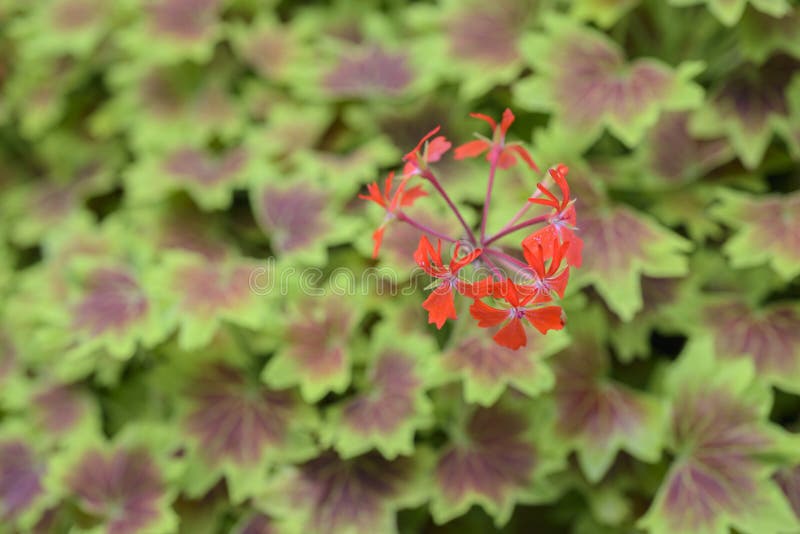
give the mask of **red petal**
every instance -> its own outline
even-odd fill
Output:
[[[540,279],[544,279],[546,277],[544,260],[544,250],[540,243],[536,242],[530,242],[526,245],[523,241],[522,251],[523,249],[523,255],[527,263]]]
[[[374,244],[373,252],[372,257],[373,259],[377,258],[382,241],[385,228],[385,226],[381,226],[373,233],[372,237]]]
[[[419,167],[417,162],[416,157],[412,158],[404,159],[406,162],[404,166],[402,171],[404,176],[410,176],[418,173]]]
[[[470,113],[469,115],[474,118],[475,118],[486,121],[488,123],[489,123],[493,131],[496,127],[497,126],[496,121],[492,118],[486,115],[478,113]]]
[[[387,206],[386,202],[382,195],[379,187],[376,182],[371,182],[373,183],[367,185],[368,195],[360,194],[358,195],[360,199],[368,200],[374,202],[384,208]]]
[[[526,345],[527,341],[527,337],[522,323],[520,319],[516,318],[510,321],[507,325],[502,328],[495,334],[493,338],[499,345],[515,350]]]
[[[567,251],[566,256],[567,264],[574,267],[580,267],[582,263],[583,240],[571,231],[567,230],[565,233],[565,238],[569,239],[570,243],[570,247]]]
[[[451,272],[455,274],[456,273],[465,266],[471,263],[478,257],[482,254],[482,249],[476,249],[461,258],[457,258],[457,249],[454,254],[449,266]]]
[[[502,310],[491,307],[479,300],[475,300],[470,307],[470,313],[472,317],[478,321],[478,326],[484,328],[496,326],[500,324],[508,318],[509,314],[507,310]]]
[[[525,317],[540,333],[544,334],[549,330],[561,330],[564,326],[561,307],[556,306],[545,306],[547,307],[526,310]]]
[[[507,150],[512,150],[516,152],[528,165],[532,170],[539,171],[538,167],[535,163],[530,154],[525,148],[518,144],[507,145]]]
[[[455,149],[454,158],[457,160],[474,157],[478,156],[488,149],[490,145],[486,140],[475,140],[466,143],[460,146]]]
[[[511,124],[514,122],[515,118],[512,112],[508,107],[504,111],[501,121],[500,129],[504,138]]]
[[[428,146],[427,157],[427,162],[438,162],[444,154],[452,147],[452,143],[443,136],[438,136],[431,141]]]
[[[418,199],[422,197],[427,196],[427,192],[423,188],[421,185],[417,185],[406,191],[402,192],[399,203],[401,207],[408,207],[412,206],[414,202]]]
[[[505,150],[500,153],[497,165],[502,169],[507,169],[511,167],[516,164],[516,160],[515,156],[511,153]],[[487,154],[487,160],[489,157]]]
[[[475,283],[470,283],[459,280],[456,284],[456,288],[459,293],[469,298],[478,299],[486,297],[492,294],[494,281],[491,277],[487,277]]]
[[[439,132],[441,126],[437,126],[430,131],[424,136],[422,138],[418,143],[415,148],[413,152],[415,153],[420,151],[423,144],[430,138],[434,135]]]
[[[570,200],[570,190],[566,179],[566,175],[568,171],[568,167],[560,163],[556,168],[548,170],[551,176],[560,189],[562,196],[561,204],[558,209],[560,211],[567,207]]]
[[[554,277],[549,279],[548,282],[549,287],[559,295],[559,297],[563,298],[568,281],[569,277],[569,267],[566,267],[561,273]]]
[[[433,276],[435,276],[442,268],[440,255],[433,247],[425,234],[420,237],[420,241],[417,250],[414,252],[413,257],[415,261],[424,271]]]
[[[441,329],[447,319],[457,319],[454,301],[454,296],[449,286],[444,284],[437,287],[428,297],[422,305],[424,309],[428,311],[428,323],[436,324],[437,328]]]

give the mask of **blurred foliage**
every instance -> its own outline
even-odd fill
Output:
[[[0,533],[297,533],[344,534],[533,532],[626,533],[800,532],[800,397],[800,4],[792,0],[447,0],[416,2],[397,0],[0,0]],[[400,166],[400,157],[436,124],[455,143],[469,139],[471,110],[497,116],[507,106],[518,115],[511,134],[527,143],[540,166],[567,163],[578,203],[584,260],[565,302],[569,324],[515,353],[497,346],[468,320],[435,331],[424,319],[422,286],[411,270],[418,232],[396,223],[388,227],[380,262],[370,260],[376,213],[357,199],[365,184]],[[450,194],[477,221],[487,179],[479,161],[454,163],[449,155],[438,166]],[[499,174],[493,207],[497,225],[515,213],[539,178],[517,167]],[[458,230],[448,214],[423,198],[414,216],[443,229]]]

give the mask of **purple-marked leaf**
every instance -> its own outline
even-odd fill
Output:
[[[743,532],[787,532],[797,530],[798,524],[788,503],[770,477],[774,469],[771,464],[790,454],[797,447],[787,433],[767,420],[771,401],[771,390],[755,380],[753,365],[746,361],[722,364],[714,360],[711,340],[698,338],[689,344],[666,378],[666,385],[673,402],[671,430],[673,447],[676,457],[650,509],[639,524],[654,533],[683,532],[726,532],[731,528]]]
[[[435,491],[431,505],[431,513],[438,524],[463,514],[474,504],[480,504],[494,519],[499,527],[508,520],[516,503],[533,503],[546,496],[549,490],[540,480],[560,464],[546,448],[535,432],[545,432],[545,417],[537,418],[528,413],[500,405],[487,408],[477,407],[460,423],[453,440],[440,451],[434,473]]]
[[[800,274],[800,192],[784,195],[775,195],[757,196],[726,191],[721,194],[722,203],[714,207],[713,214],[720,220],[735,228],[736,232],[725,244],[723,250],[735,268],[753,267],[767,263],[786,281]]]
[[[199,40],[208,35],[217,19],[217,12],[221,4],[221,0],[156,0],[147,7],[150,28],[155,34],[167,36],[174,39],[192,41]]]
[[[36,393],[31,400],[33,410],[39,426],[48,432],[57,435],[63,435],[74,430],[75,426],[88,415],[89,409],[88,399],[84,395],[76,386],[64,385],[55,385],[46,388]]]
[[[561,18],[550,18],[547,24],[549,35],[531,35],[524,40],[523,49],[528,60],[537,69],[537,74],[518,83],[514,88],[515,99],[519,105],[529,109],[555,112],[560,126],[573,133],[578,134],[588,143],[597,138],[605,127],[628,146],[636,145],[649,127],[653,125],[663,111],[691,109],[702,103],[702,89],[690,81],[699,71],[699,64],[685,63],[675,69],[655,59],[638,59],[628,62],[619,46],[604,35],[580,26]]]
[[[357,319],[351,308],[337,297],[308,297],[300,303],[294,313],[287,319],[283,334],[284,345],[263,370],[262,377],[266,382],[274,387],[281,388],[299,385],[303,398],[309,402],[315,402],[330,392],[341,392],[346,388],[350,378],[350,352],[348,346],[354,325]]]
[[[634,390],[607,378],[610,362],[604,347],[596,340],[583,339],[553,358],[553,364],[556,376],[556,384],[553,394],[557,409],[557,431],[577,452],[580,465],[589,480],[596,483],[606,474],[620,451],[625,450],[642,461],[653,462],[659,460],[667,423],[667,407],[654,397]]]
[[[286,466],[269,484],[269,489],[264,496],[263,507],[292,527],[287,530],[294,532],[312,532],[320,534],[335,534],[341,532],[356,534],[388,533],[392,534],[397,532],[395,513],[397,509],[419,504],[425,499],[423,489],[419,486],[423,463],[417,458],[401,457],[388,461],[375,452],[346,460],[329,451],[317,457],[296,467]]]
[[[225,515],[230,512],[228,496],[224,482],[220,482],[199,498],[193,499],[183,495],[178,496],[172,506],[179,519],[180,531],[195,534],[216,534],[219,530]]]
[[[552,388],[554,381],[553,373],[544,359],[568,345],[568,338],[561,333],[545,336],[537,336],[529,340],[529,344],[522,350],[513,351],[497,344],[489,336],[469,334],[457,339],[455,343],[443,356],[441,365],[446,373],[456,375],[462,379],[465,400],[487,406],[494,404],[506,389],[511,387],[533,397]]]
[[[4,522],[12,522],[32,506],[44,490],[42,480],[44,469],[29,444],[22,440],[3,438],[0,442],[0,519]]]
[[[108,332],[121,333],[147,314],[148,302],[144,293],[135,278],[123,269],[107,268],[98,268],[90,274],[86,283],[84,296],[73,309],[73,327],[86,332],[93,337]]]
[[[66,478],[66,485],[83,511],[102,523],[108,531],[121,534],[136,533],[151,527],[162,519],[162,502],[165,495],[166,487],[155,462],[149,453],[143,449],[119,449],[107,452],[94,448],[84,452],[78,462]]]
[[[688,6],[702,3],[706,4],[710,12],[726,26],[734,26],[740,19],[748,4],[758,10],[776,17],[784,15],[791,9],[789,3],[785,0],[670,0],[670,3],[676,6]]]
[[[526,6],[518,2],[504,0],[491,3],[474,3],[455,13],[445,24],[451,55],[461,60],[484,63],[494,67],[512,62],[519,58],[518,39],[522,31],[526,13]]]
[[[287,188],[276,186],[269,186],[265,187],[255,208],[259,223],[271,239],[273,246],[283,252],[290,252],[308,245],[315,240],[324,229],[323,211],[327,200],[324,192],[307,183],[297,183]]]
[[[417,429],[427,424],[431,408],[430,403],[424,392],[424,373],[418,366],[416,358],[398,349],[388,348],[380,352],[366,374],[366,383],[357,395],[334,408],[329,415],[329,441],[342,457],[351,457],[376,448],[386,457],[391,459],[400,454],[412,454],[414,450],[414,436]],[[414,345],[417,350],[431,352],[430,346]]]
[[[338,64],[331,70],[325,74],[321,82],[324,89],[330,96],[339,97],[396,96],[402,94],[414,80],[414,75],[410,67],[406,54],[402,52],[388,52],[378,46],[373,46],[356,54],[349,54],[340,58]]]
[[[235,368],[224,364],[213,364],[200,371],[187,388],[187,394],[190,400],[191,408],[185,419],[185,425],[189,433],[197,439],[199,453],[214,464],[226,460],[242,466],[259,464],[268,449],[279,449],[287,444],[293,416],[298,404],[296,396],[287,391],[274,391],[249,379],[247,375]]]
[[[655,277],[671,277],[684,275],[688,268],[687,258],[683,253],[691,248],[691,243],[643,215],[623,206],[607,209],[583,210],[579,219],[580,235],[584,243],[582,268],[577,272],[578,283],[592,283],[610,308],[624,321],[629,321],[642,307],[640,275]]]
[[[156,221],[156,228],[152,230],[158,234],[157,240],[159,247],[168,250],[175,250],[197,254],[209,262],[222,260],[229,251],[223,237],[207,215],[201,212],[193,206],[181,205],[179,206],[170,206]]]
[[[800,11],[796,8],[781,17],[774,17],[753,9],[748,10],[736,28],[740,36],[742,51],[749,57],[760,63],[767,59],[773,52],[783,51],[800,59]]]
[[[195,182],[201,185],[211,186],[223,181],[236,174],[246,163],[248,157],[246,152],[242,149],[233,149],[222,155],[214,157],[202,151],[188,147],[184,147],[171,152],[166,157],[163,163],[163,170],[181,181]]]
[[[749,64],[745,64],[726,78],[719,81],[709,95],[710,104],[696,111],[690,123],[691,130],[704,137],[727,136],[744,165],[749,168],[755,168],[761,161],[774,133],[781,135],[789,142],[791,119],[787,116],[789,108],[786,91],[794,75],[800,72],[800,60],[783,55],[775,55],[760,67]]]
[[[753,360],[760,375],[781,387],[790,391],[798,391],[800,374],[800,312],[794,307],[787,305],[774,305],[761,309],[754,309],[743,302],[736,300],[727,300],[706,306],[704,312],[705,322],[713,332],[715,343],[715,351],[718,357],[725,358],[747,357]]]
[[[59,0],[50,8],[53,26],[57,30],[69,32],[89,27],[103,19],[105,15],[106,4],[97,0]]]
[[[240,29],[235,36],[235,42],[244,61],[248,64],[260,75],[268,80],[283,80],[295,62],[301,60],[299,43],[293,34],[290,27],[267,21],[259,21],[249,27]]]
[[[727,161],[732,156],[729,144],[721,139],[712,139],[704,140],[693,138],[688,129],[689,114],[685,112],[663,113],[658,122],[647,135],[646,158],[650,167],[656,175],[671,185],[697,179],[716,166]]]
[[[784,468],[777,472],[774,477],[790,504],[795,515],[800,519],[800,466],[788,468]]]
[[[410,225],[398,222],[393,222],[386,227],[380,253],[381,257],[402,269],[411,269],[416,265],[413,260],[413,254],[419,244],[419,240],[423,233]],[[460,237],[463,230],[455,218],[450,216],[438,216],[432,211],[421,208],[409,210],[409,214],[417,221],[443,234]],[[431,242],[436,243],[436,236],[425,234]],[[369,239],[369,249],[372,250],[373,241]]]

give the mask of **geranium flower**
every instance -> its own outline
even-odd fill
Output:
[[[570,199],[570,189],[566,179],[568,169],[567,165],[560,164],[556,167],[550,169],[549,173],[560,190],[561,194],[561,200],[553,193],[541,184],[537,184],[538,189],[546,198],[533,197],[529,198],[529,202],[551,207],[554,211],[547,219],[549,224],[545,227],[538,230],[522,241],[523,249],[528,248],[534,249],[538,245],[542,247],[544,257],[553,257],[555,253],[555,247],[561,242],[569,242],[570,246],[566,253],[567,264],[578,268],[581,264],[582,240],[575,234],[576,226],[576,213],[574,205],[575,199]]]
[[[427,237],[423,235],[414,256],[415,261],[425,272],[439,280],[438,284],[423,304],[423,308],[429,312],[429,323],[435,323],[437,328],[441,329],[446,320],[457,318],[454,302],[454,289],[463,295],[473,298],[484,295],[487,282],[483,281],[473,284],[462,281],[458,276],[458,271],[475,260],[482,253],[482,249],[475,249],[459,259],[460,244],[456,243],[451,262],[446,267],[443,263],[441,257],[442,243],[439,239],[435,250]]]
[[[427,164],[439,161],[444,154],[449,150],[452,145],[444,136],[438,136],[433,138],[427,145],[425,142],[439,132],[441,126],[437,126],[423,137],[412,151],[409,152],[402,158],[405,163],[403,170],[403,176],[408,177],[419,174],[427,167]]]
[[[542,293],[549,295],[555,292],[559,297],[563,298],[569,277],[569,266],[561,269],[564,257],[570,247],[570,241],[561,243],[557,242],[548,247],[554,251],[547,268],[545,264],[546,257],[542,244],[532,242],[523,247],[523,254],[526,261],[535,275],[533,286]]]
[[[402,181],[392,194],[392,187],[394,176],[394,172],[390,172],[385,181],[383,192],[375,181],[367,186],[369,195],[359,194],[359,198],[371,201],[382,207],[386,212],[386,216],[383,222],[375,231],[372,236],[374,243],[373,258],[377,257],[382,241],[384,230],[389,221],[394,218],[396,212],[399,208],[406,207],[410,207],[418,198],[428,195],[419,185],[406,190],[405,187],[407,180]]]
[[[561,307],[552,305],[546,306],[541,305],[551,300],[549,294],[544,294],[535,287],[519,285],[509,280],[493,284],[493,295],[496,299],[505,301],[510,307],[506,309],[493,308],[477,298],[470,308],[470,313],[478,322],[478,326],[482,328],[494,327],[506,323],[492,338],[500,345],[515,350],[527,345],[527,337],[522,321],[523,317],[540,332],[544,334],[549,330],[561,330],[564,325]]]
[[[499,125],[491,117],[477,113],[470,113],[470,116],[486,121],[493,129],[493,140],[482,137],[476,140],[468,142],[456,148],[455,153],[455,159],[459,160],[478,156],[488,151],[486,158],[491,164],[493,158],[497,158],[497,166],[505,170],[517,163],[515,153],[525,161],[531,169],[539,171],[528,151],[518,142],[506,143],[506,136],[508,129],[513,122],[515,118],[510,109],[506,108]]]

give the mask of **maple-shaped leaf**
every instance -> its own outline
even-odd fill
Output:
[[[704,323],[713,334],[715,354],[719,359],[734,358],[746,358],[752,360],[759,375],[782,389],[792,392],[800,391],[798,381],[800,374],[800,311],[793,303],[774,304],[761,308],[756,308],[739,299],[733,298],[718,298],[706,304],[703,310]]]
[[[595,23],[602,28],[610,28],[620,19],[639,4],[641,0],[578,0],[572,3],[572,14],[579,19]]]
[[[186,494],[179,495],[172,506],[178,516],[181,531],[199,534],[216,534],[230,512],[230,506],[227,491],[224,483],[220,482],[204,495],[198,498],[189,498]]]
[[[638,144],[647,129],[654,125],[662,112],[695,108],[702,102],[703,90],[690,80],[702,70],[701,64],[691,62],[683,63],[675,69],[655,59],[639,59],[628,62],[619,46],[604,35],[561,18],[546,18],[547,34],[529,35],[522,45],[527,59],[537,72],[514,85],[514,99],[519,107],[536,111],[552,111],[560,127],[575,135],[581,146],[589,146],[606,128],[629,147]]]
[[[691,132],[703,137],[717,137],[723,134],[727,137],[744,165],[751,170],[760,164],[774,133],[784,138],[787,142],[792,143],[791,132],[792,119],[789,115],[789,105],[787,90],[795,74],[800,72],[800,60],[783,55],[771,56],[761,67],[746,63],[725,78],[719,80],[711,89],[708,98],[709,104],[695,111],[690,122]]]
[[[218,62],[210,65],[185,62],[173,65],[154,65],[149,62],[123,62],[109,66],[105,77],[114,94],[91,116],[90,127],[96,136],[103,138],[126,132],[134,149],[154,152],[184,144],[195,146],[216,141],[230,142],[239,137],[245,122],[236,97],[227,90],[230,72]]]
[[[579,464],[589,481],[596,483],[605,475],[620,452],[625,451],[642,461],[653,463],[659,460],[668,422],[668,406],[655,396],[636,390],[609,378],[611,362],[601,333],[609,330],[601,310],[596,307],[580,313],[571,314],[573,325],[572,333],[575,340],[570,347],[552,358],[556,381],[553,396],[557,411],[556,432],[576,452]]]
[[[280,258],[289,258],[312,265],[320,265],[325,263],[327,256],[327,246],[347,241],[352,238],[356,222],[341,210],[341,203],[332,200],[328,188],[303,180],[296,180],[287,184],[267,183],[251,188],[251,207],[261,230],[269,238],[271,247]]]
[[[800,466],[795,466],[782,469],[773,476],[789,502],[796,517],[800,518]]]
[[[54,500],[45,487],[44,478],[48,470],[47,457],[24,437],[25,434],[21,428],[4,428],[0,435],[0,520],[4,526],[15,527],[28,531],[39,520],[46,508],[52,504]]]
[[[735,28],[740,38],[741,48],[744,55],[762,64],[775,51],[782,51],[800,59],[800,9],[794,7],[783,15],[773,16],[753,9],[747,10],[741,20]]]
[[[295,26],[288,24],[282,24],[264,10],[251,24],[232,26],[229,30],[235,48],[239,56],[263,78],[273,82],[289,82],[294,75],[293,71],[311,59],[312,51],[305,46],[299,31]]]
[[[267,468],[278,461],[306,460],[316,452],[309,435],[309,429],[314,423],[314,416],[293,391],[270,389],[233,364],[211,361],[193,365],[200,368],[191,372],[182,395],[185,405],[182,418],[184,427],[191,440],[193,457],[187,473],[187,491],[194,495],[201,495],[219,481],[220,475],[225,477],[231,500],[237,502],[254,495],[263,483]]]
[[[175,63],[185,59],[203,63],[211,58],[215,43],[222,35],[221,14],[224,0],[154,0],[137,10],[138,20],[124,28],[117,37],[122,47],[134,55],[147,49],[149,62]]]
[[[512,82],[524,68],[521,51],[521,42],[527,22],[531,20],[538,9],[536,3],[513,0],[500,0],[490,3],[475,0],[463,1],[446,0],[435,5],[416,4],[409,7],[404,14],[412,27],[418,30],[421,36],[415,47],[418,57],[425,57],[432,70],[445,80],[458,82],[459,97],[465,101],[473,100],[488,92],[494,87]]]
[[[480,505],[493,519],[498,528],[508,521],[516,504],[528,504],[548,501],[554,497],[555,487],[544,479],[563,466],[564,454],[550,446],[548,436],[552,431],[548,413],[525,402],[524,408],[501,402],[491,407],[471,407],[451,425],[451,439],[439,452],[434,473],[434,493],[429,507],[436,524],[444,523],[466,512],[474,505]]]
[[[272,387],[279,388],[298,386],[306,402],[315,402],[330,392],[342,392],[350,382],[351,366],[351,350],[349,346],[358,318],[358,311],[339,297],[331,296],[305,297],[287,316],[284,323],[282,345],[263,370],[262,379]]]
[[[262,263],[242,257],[232,257],[225,261],[210,261],[200,256],[177,253],[167,255],[160,269],[162,291],[169,299],[177,315],[180,328],[178,342],[182,349],[189,350],[202,347],[210,341],[222,324],[233,324],[252,329],[258,329],[266,319],[269,308],[262,298],[254,288],[254,282],[265,267]]]
[[[232,531],[236,534],[279,534],[284,531],[277,525],[275,520],[267,515],[255,512],[244,517]]]
[[[415,457],[399,457],[391,461],[374,452],[344,460],[330,451],[300,465],[284,465],[267,483],[267,487],[257,505],[282,522],[282,527],[287,533],[349,534],[398,533],[396,510],[421,505],[427,497],[428,489],[425,484],[430,462],[424,449],[417,449]]]
[[[647,216],[622,205],[581,210],[579,219],[580,235],[584,243],[582,268],[576,271],[576,285],[592,284],[610,308],[624,321],[629,320],[643,307],[640,276],[645,275],[653,277],[672,277],[684,275],[688,270],[688,260],[684,253],[693,248],[690,242],[657,223]]]
[[[80,386],[56,383],[44,385],[33,391],[28,401],[29,407],[30,419],[35,425],[39,429],[55,440],[63,444],[69,441],[78,434],[88,434],[97,431],[100,427],[100,420],[99,411],[94,399]]]
[[[85,57],[91,53],[112,28],[111,23],[114,16],[119,14],[119,7],[100,0],[53,0],[37,4],[20,16],[10,18],[9,33],[14,35],[20,45],[19,54],[28,60],[34,60],[49,57],[66,56]]]
[[[395,339],[396,330],[387,324],[373,334],[373,352],[368,358],[367,368],[363,377],[355,376],[353,383],[361,384],[355,396],[346,399],[328,411],[323,437],[326,444],[330,445],[344,458],[349,458],[376,448],[385,458],[392,459],[400,455],[411,455],[414,451],[414,439],[417,430],[429,426],[432,421],[432,404],[425,393],[429,367],[426,359],[437,352],[430,339],[405,334],[403,346],[397,346]]]
[[[551,389],[554,383],[554,377],[549,364],[545,359],[569,345],[569,338],[563,331],[551,332],[546,336],[535,336],[528,340],[528,345],[520,350],[511,350],[496,343],[490,336],[474,331],[474,327],[471,323],[468,327],[459,327],[450,344],[438,363],[445,379],[456,378],[462,380],[464,397],[467,402],[488,406],[494,404],[507,389],[512,388],[531,397],[535,397]]]
[[[82,450],[74,452],[75,459],[66,460],[58,467],[62,482],[70,496],[92,524],[108,532],[127,534],[142,532],[168,532],[177,528],[177,518],[170,506],[173,497],[158,462],[147,448],[141,446],[121,445],[110,447],[102,445],[92,445]]]
[[[735,229],[734,235],[725,243],[723,250],[734,268],[752,267],[767,264],[785,280],[790,280],[800,273],[800,192],[783,195],[766,195],[758,196],[726,190],[719,193],[720,204],[714,207],[712,213],[715,217]]]
[[[767,419],[772,402],[770,390],[756,379],[753,365],[747,360],[726,363],[714,361],[712,341],[706,336],[693,339],[665,378],[665,386],[672,401],[671,445],[675,458],[650,509],[640,522],[640,526],[654,533],[723,533],[732,529],[746,533],[775,533],[796,531],[800,526],[778,485],[770,477],[781,464],[797,456],[797,444],[793,437]]]
[[[378,45],[374,45],[341,56],[332,68],[324,73],[320,81],[320,87],[327,96],[335,98],[365,98],[377,96],[394,97],[402,95],[412,84],[415,76],[409,61],[407,53],[403,51],[390,51]]]
[[[253,154],[245,147],[237,146],[215,153],[198,146],[183,144],[141,157],[128,170],[125,175],[126,195],[130,195],[131,202],[148,203],[161,200],[175,190],[185,190],[202,209],[207,211],[228,208],[231,202],[234,190],[239,189],[245,190],[248,181],[262,171]]]
[[[726,26],[734,26],[741,18],[748,4],[758,10],[775,17],[779,17],[787,13],[791,8],[789,3],[785,0],[669,0],[672,5],[681,7],[702,4],[706,4],[710,12]]]

